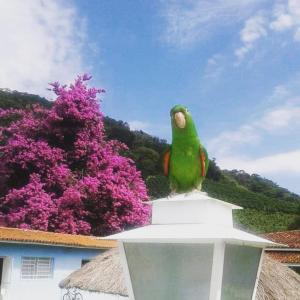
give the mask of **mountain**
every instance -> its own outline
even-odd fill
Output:
[[[17,109],[20,108],[25,108],[30,106],[31,105],[35,104],[39,104],[47,108],[51,108],[51,102],[40,96],[32,94],[9,90],[10,89],[0,89],[0,108],[4,109],[13,108]]]
[[[271,181],[256,174],[251,175],[241,170],[221,170],[217,165],[215,159],[211,159],[207,176],[202,189],[212,196],[243,207],[243,210],[238,210],[234,212],[234,219],[237,226],[250,231],[257,232],[283,231],[283,230],[300,228],[300,196],[293,193]],[[115,120],[109,117],[104,117],[107,139],[116,139],[126,144],[129,149],[123,153],[134,160],[138,169],[140,170],[148,188],[149,194],[152,199],[166,196],[170,192],[167,179],[162,172],[162,154],[168,146],[167,141],[152,136],[142,131],[131,131],[128,124],[125,122]],[[2,89],[0,92],[0,108],[6,109],[11,108],[28,108],[34,104],[39,104],[47,108],[51,107],[51,103],[44,98],[35,95]]]

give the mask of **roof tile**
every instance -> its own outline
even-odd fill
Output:
[[[57,233],[34,230],[20,229],[4,227],[0,227],[0,242],[11,242],[18,243],[37,244],[46,245],[61,246],[79,248],[85,248],[96,249],[111,248],[116,247],[116,241],[100,239],[94,236],[75,235],[69,234]]]
[[[300,252],[288,251],[269,251],[267,250],[268,255],[274,259],[282,263],[286,263],[290,264],[291,263],[300,264]]]
[[[275,232],[263,234],[263,237],[277,243],[286,245],[290,248],[300,248],[300,230],[291,230],[293,231]]]

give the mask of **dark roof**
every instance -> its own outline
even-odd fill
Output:
[[[289,264],[300,264],[300,251],[278,251],[274,250],[270,251],[267,250],[268,255],[274,259],[282,263]]]
[[[299,248],[300,250],[300,230],[293,230],[291,231],[275,232],[263,234],[263,237],[277,243],[286,245],[290,248]]]

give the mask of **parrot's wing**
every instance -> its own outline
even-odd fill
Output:
[[[169,172],[169,164],[171,151],[171,147],[168,147],[166,151],[164,152],[163,157],[163,167],[164,175],[167,176],[168,176]]]
[[[207,173],[209,163],[208,154],[206,150],[203,146],[200,146],[200,156],[202,177],[205,177]]]

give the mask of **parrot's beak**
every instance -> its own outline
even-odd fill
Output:
[[[174,114],[175,123],[178,128],[184,128],[186,125],[186,121],[185,116],[182,112],[178,112]]]

